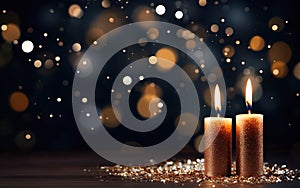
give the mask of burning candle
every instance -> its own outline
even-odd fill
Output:
[[[204,152],[204,159],[205,175],[211,177],[229,176],[231,173],[232,151],[232,118],[224,118],[220,117],[221,107],[221,97],[220,90],[218,85],[216,85],[215,90],[214,97],[214,101],[215,109],[217,113],[217,117],[206,117],[204,120],[204,124],[205,138],[204,136],[205,143],[210,144]]]
[[[245,97],[245,101],[248,109],[248,114],[241,114],[236,116],[236,163],[237,175],[245,177],[251,177],[251,176],[255,177],[263,175],[263,114],[251,114],[252,102],[252,88],[251,81],[249,78],[246,85]]]

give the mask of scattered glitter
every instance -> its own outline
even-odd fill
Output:
[[[236,165],[234,162],[232,165],[232,175],[229,177],[218,177],[214,178],[208,177],[204,175],[204,159],[198,159],[194,160],[186,159],[188,160],[176,161],[167,161],[160,164],[159,165],[143,167],[141,166],[133,166],[129,167],[117,165],[115,166],[101,166],[99,169],[99,173],[106,173],[110,175],[123,177],[124,178],[139,182],[142,181],[150,182],[173,183],[182,185],[185,183],[194,183],[199,186],[204,183],[208,183],[212,184],[212,187],[216,187],[217,184],[227,185],[238,184],[271,184],[276,183],[289,182],[297,180],[300,180],[300,171],[297,169],[288,169],[286,165],[271,164],[265,163],[264,166],[264,174],[260,177],[251,177],[247,178],[236,176]]]

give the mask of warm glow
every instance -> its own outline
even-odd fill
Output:
[[[250,78],[249,80],[248,78],[246,86],[246,90],[245,94],[246,104],[248,108],[249,114],[250,112],[250,111],[252,104],[252,86]]]
[[[218,114],[218,116],[221,110],[221,97],[220,90],[218,84],[217,84],[215,88],[214,99],[215,109]]]

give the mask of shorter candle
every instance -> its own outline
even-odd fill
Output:
[[[205,133],[204,138],[205,144],[209,146],[207,148],[204,152],[204,161],[205,175],[211,177],[231,176],[232,148],[232,118],[225,118],[219,117],[219,114],[221,110],[221,96],[218,84],[216,86],[214,95],[215,109],[218,113],[218,117],[207,117],[204,120],[204,129]]]
[[[236,163],[237,175],[245,177],[255,177],[263,175],[263,114],[251,114],[252,100],[252,88],[251,81],[252,80],[248,79],[246,87],[246,104],[248,108],[248,114],[241,114],[236,116]]]

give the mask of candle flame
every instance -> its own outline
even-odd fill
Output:
[[[218,115],[219,116],[221,109],[221,97],[220,90],[218,84],[217,84],[215,88],[214,99],[215,109]]]
[[[248,110],[249,113],[251,113],[252,101],[252,86],[250,78],[247,80],[246,89],[245,96],[245,100]]]

